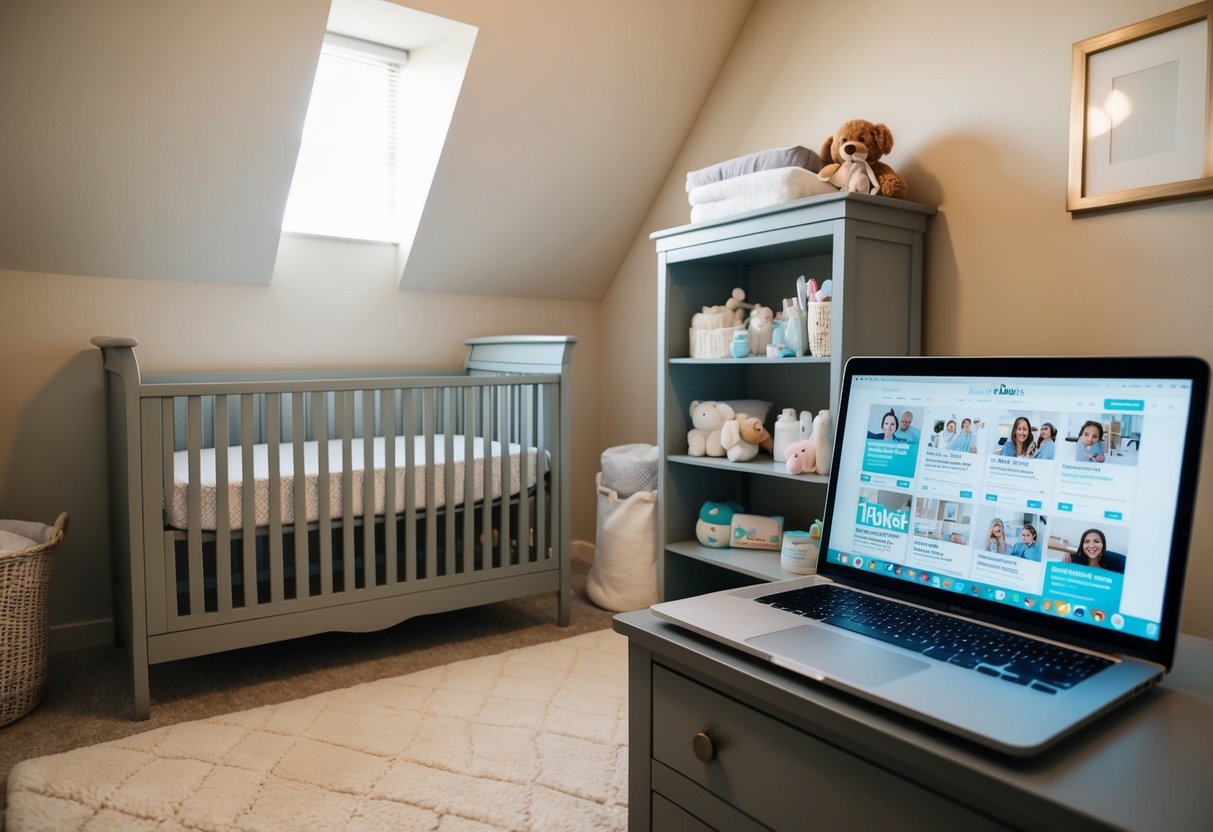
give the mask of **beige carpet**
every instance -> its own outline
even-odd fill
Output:
[[[452,832],[502,830],[622,830],[626,828],[627,642],[622,636],[602,630],[250,710],[165,727],[110,742],[17,763],[8,777],[7,828],[12,832],[31,830],[187,830],[434,830]]]

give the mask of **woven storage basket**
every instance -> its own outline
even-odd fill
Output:
[[[807,329],[810,353],[814,356],[829,356],[831,351],[831,328],[832,302],[811,302],[807,304]]]
[[[51,556],[64,537],[68,526],[67,512],[60,514],[45,541],[30,548],[0,554],[0,726],[13,722],[37,706],[43,696],[48,666],[48,626],[47,597],[51,566]]]

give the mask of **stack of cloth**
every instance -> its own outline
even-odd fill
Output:
[[[816,173],[822,168],[822,160],[816,152],[801,146],[765,150],[718,163],[687,174],[686,185],[693,223],[722,218],[807,196],[838,192],[835,186],[819,180]]]

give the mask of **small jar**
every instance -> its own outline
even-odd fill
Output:
[[[731,344],[730,350],[732,357],[740,359],[749,356],[749,340],[747,332],[744,329],[734,333],[733,340]]]
[[[783,537],[780,564],[783,570],[798,574],[815,574],[819,553],[815,542],[808,531],[785,531]]]

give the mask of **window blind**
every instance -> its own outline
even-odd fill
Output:
[[[322,48],[303,132],[302,142],[283,221],[283,231],[365,240],[398,242],[396,204],[399,98],[398,75],[407,55],[403,51],[329,33]]]

